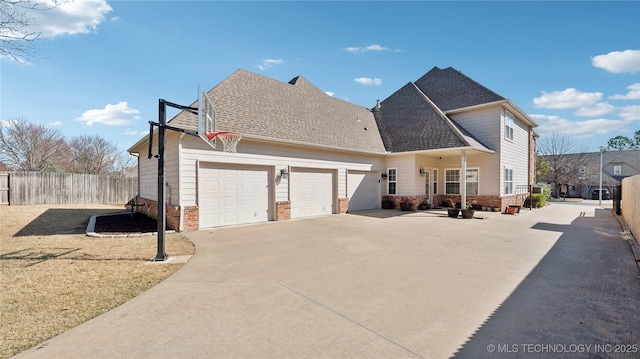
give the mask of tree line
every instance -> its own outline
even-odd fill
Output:
[[[127,168],[133,165],[133,158],[129,154],[120,152],[116,145],[97,135],[80,135],[67,140],[59,130],[55,128],[21,119],[13,119],[6,121],[0,121],[0,170],[11,170],[97,174],[109,174],[124,175]]]

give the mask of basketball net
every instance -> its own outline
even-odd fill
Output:
[[[210,132],[206,134],[209,141],[213,141],[215,138],[219,138],[223,144],[223,151],[230,153],[236,153],[236,146],[238,142],[242,139],[242,134],[236,132],[224,131],[218,132]]]

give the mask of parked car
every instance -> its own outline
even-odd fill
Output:
[[[602,200],[610,200],[611,198],[610,192],[606,189],[603,189],[602,192]],[[599,199],[599,190],[594,190],[591,195],[592,200],[596,200]]]

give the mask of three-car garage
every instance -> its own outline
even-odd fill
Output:
[[[275,203],[277,199],[275,187],[279,185],[288,187],[278,190],[279,196],[288,193],[287,199],[290,203],[290,217],[296,219],[338,213],[337,205],[339,197],[349,197],[349,212],[378,208],[380,194],[377,172],[363,171],[344,171],[347,193],[338,194],[338,170],[297,167],[291,167],[286,182],[276,181],[276,170],[274,166],[251,166],[234,164],[200,163],[198,174],[200,228],[204,228],[264,222],[274,219]]]

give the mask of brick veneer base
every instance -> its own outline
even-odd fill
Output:
[[[340,198],[338,199],[339,203],[339,214],[343,214],[347,213],[348,209],[348,198]]]
[[[279,202],[276,202],[276,216],[275,220],[277,221],[281,221],[290,220],[291,218],[291,205],[290,201],[283,201]]]
[[[198,206],[185,206],[184,210],[183,231],[195,231],[199,229],[199,210]],[[157,220],[158,206],[157,201],[146,199],[138,196],[135,203],[144,205],[139,207],[137,211]],[[166,220],[168,228],[180,231],[179,225],[180,223],[180,207],[178,206],[166,205]]]

